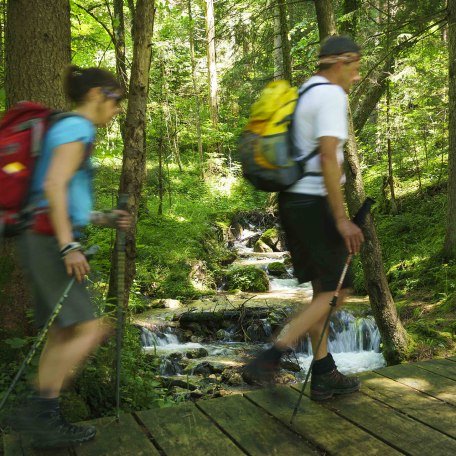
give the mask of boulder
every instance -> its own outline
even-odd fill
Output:
[[[280,262],[273,262],[268,264],[267,268],[269,273],[270,274],[275,277],[282,278],[288,278],[288,272],[284,263]]]
[[[267,245],[271,250],[276,252],[284,250],[283,249],[282,244],[280,241],[280,237],[277,228],[271,228],[267,230],[260,236],[259,242],[260,241]]]
[[[261,253],[269,253],[273,252],[273,249],[268,245],[260,239],[255,243],[254,248],[254,252]]]
[[[265,292],[269,290],[269,281],[266,272],[253,266],[240,266],[238,267],[234,267],[228,270],[226,278],[227,290],[239,289],[243,291],[258,292]]]
[[[243,228],[241,224],[237,222],[233,222],[229,229],[232,237],[233,239],[237,240],[241,239],[243,232]]]
[[[196,359],[203,358],[207,356],[208,356],[208,352],[205,348],[201,347],[201,348],[196,349],[186,352],[186,357],[189,359]]]
[[[163,308],[173,309],[181,308],[182,304],[179,300],[173,299],[163,299],[162,302]]]

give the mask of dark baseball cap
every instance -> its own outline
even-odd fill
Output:
[[[338,55],[348,53],[356,53],[360,55],[361,49],[350,37],[346,36],[330,36],[322,43],[319,54],[319,57],[323,57],[327,56]]]

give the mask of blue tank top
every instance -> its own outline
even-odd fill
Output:
[[[85,227],[89,222],[90,216],[93,206],[93,195],[92,186],[93,172],[90,157],[90,150],[93,144],[95,137],[95,127],[89,120],[81,116],[76,115],[59,121],[48,130],[44,139],[40,157],[37,164],[32,182],[31,191],[31,195],[32,201],[36,201],[36,207],[41,208],[49,207],[48,201],[44,197],[44,181],[55,149],[61,145],[73,142],[82,142],[87,153],[84,162],[71,179],[68,186],[68,210],[70,219],[73,227]]]

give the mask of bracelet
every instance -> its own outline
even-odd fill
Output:
[[[73,251],[78,251],[82,250],[82,245],[78,242],[72,242],[65,245],[65,246],[60,249],[60,254],[61,258],[63,258],[69,253]]]

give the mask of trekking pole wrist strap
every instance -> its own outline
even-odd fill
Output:
[[[70,242],[62,247],[60,250],[60,254],[61,258],[63,258],[68,254],[71,252],[76,251],[81,251],[82,249],[82,245],[78,242]]]

